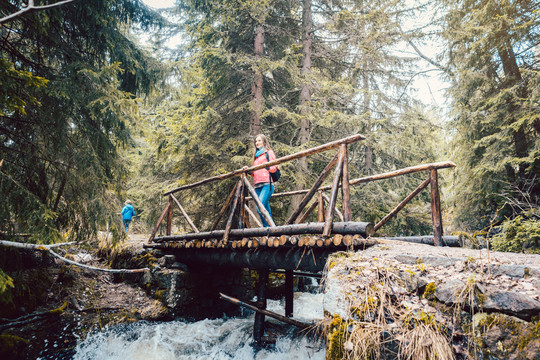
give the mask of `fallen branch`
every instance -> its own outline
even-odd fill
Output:
[[[33,322],[38,321],[45,317],[48,317],[52,315],[57,315],[64,311],[67,305],[67,302],[59,308],[51,310],[44,311],[26,315],[13,320],[5,319],[0,319],[4,322],[8,322],[6,324],[0,325],[0,332],[13,327],[22,326]],[[72,310],[71,312],[76,313],[98,311],[104,311],[121,310],[124,308],[118,307],[114,307],[100,308],[92,307],[94,308],[89,308]]]
[[[8,241],[4,240],[0,240],[0,245],[7,246],[29,249],[33,250],[48,251],[54,256],[67,263],[90,270],[97,271],[122,274],[131,273],[138,273],[145,272],[150,270],[149,268],[133,269],[105,269],[82,264],[68,259],[58,254],[51,250],[51,248],[56,246],[73,244],[74,242],[58,244],[48,245],[44,245],[21,243]]]
[[[248,308],[252,310],[274,318],[283,322],[293,325],[302,329],[310,328],[314,325],[305,323],[288,318],[265,309],[260,308],[253,303],[248,301],[242,301],[238,299],[228,296],[220,292],[220,297],[225,300],[234,304]]]
[[[0,245],[7,246],[22,248],[34,250],[49,250],[50,248],[76,244],[76,242],[71,242],[52,244],[47,245],[43,244],[31,244],[25,243],[15,242],[4,240],[0,240]]]

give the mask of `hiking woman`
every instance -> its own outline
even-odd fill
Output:
[[[267,211],[272,217],[269,201],[274,191],[274,185],[270,173],[275,173],[277,170],[277,166],[272,166],[268,168],[263,168],[255,171],[251,174],[254,178],[254,188],[260,200]],[[255,147],[254,155],[253,166],[259,165],[268,162],[270,162],[276,159],[275,155],[269,144],[268,139],[262,134],[260,134],[255,137],[254,143]],[[268,223],[266,222],[258,208],[256,208],[261,218],[264,227],[269,227]]]

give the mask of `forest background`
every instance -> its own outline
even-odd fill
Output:
[[[153,226],[164,206],[162,191],[237,169],[252,163],[254,135],[266,133],[278,157],[358,133],[367,139],[350,147],[350,171],[353,178],[441,160],[456,162],[455,170],[441,170],[445,233],[458,231],[487,236],[497,250],[540,252],[540,101],[540,2],[523,0],[434,0],[430,1],[366,0],[178,0],[172,8],[156,10],[137,0],[76,0],[45,9],[25,12],[0,23],[0,231],[5,239],[24,232],[26,242],[41,243],[90,239],[106,228],[122,239],[119,211],[125,199],[131,199],[140,217],[137,225],[142,232]],[[411,175],[352,188],[352,219],[376,222],[423,181],[422,175]],[[234,185],[231,179],[182,193],[179,199],[201,229],[208,228]],[[428,192],[423,192],[382,229],[380,235],[420,235],[432,232]],[[283,165],[277,192],[308,188],[334,154],[324,153]],[[433,72],[447,83],[446,101],[436,106],[424,102],[429,95],[414,88],[414,80]],[[280,224],[294,206],[288,201],[272,201],[273,215]],[[9,0],[0,2],[0,18],[24,9],[23,1]],[[175,216],[177,232],[189,229],[180,216]],[[426,56],[421,49],[436,43],[437,53]],[[35,1],[36,6],[56,3],[52,1]],[[181,40],[177,46],[170,47],[172,37]]]

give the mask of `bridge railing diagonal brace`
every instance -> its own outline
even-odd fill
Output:
[[[193,231],[197,233],[200,232],[191,219],[188,215],[184,208],[182,206],[177,198],[172,194],[170,194],[170,198],[175,202],[182,214],[192,229]]]
[[[230,205],[234,197],[235,192],[236,194],[236,189],[239,183],[240,182],[236,182],[235,185],[232,190],[228,196],[217,217],[211,229],[211,231],[212,231],[216,230],[217,226],[218,226],[220,221],[227,209]]]
[[[171,204],[169,201],[167,205],[160,216],[156,225],[148,241],[148,243],[151,243],[154,239],[161,224],[165,217],[169,212],[169,207],[170,209]]]
[[[232,202],[231,209],[227,222],[224,235],[223,240],[226,243],[228,240],[230,231],[232,227],[232,223],[240,200],[240,195],[243,190],[243,180],[245,175],[241,177],[241,178],[238,182],[235,191],[234,198]]]
[[[343,164],[344,152],[341,146],[338,155],[337,165],[334,171],[334,175],[329,205],[326,214],[325,224],[323,232],[323,236],[330,236],[332,228],[334,211],[336,203],[339,186],[340,181],[342,176]]]
[[[298,206],[295,210],[290,216],[286,223],[286,224],[290,224],[294,223],[296,219],[297,219],[301,212],[309,202],[320,186],[330,173],[332,169],[336,164],[338,160],[339,156],[339,152],[338,152],[321,173],[310,190],[303,198]]]

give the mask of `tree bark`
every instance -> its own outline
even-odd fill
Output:
[[[303,32],[302,45],[302,49],[303,57],[302,62],[301,77],[302,81],[299,102],[300,123],[299,136],[299,145],[301,146],[308,143],[310,138],[311,126],[310,120],[311,112],[311,99],[312,89],[309,77],[311,73],[312,53],[312,34],[313,22],[312,17],[311,0],[303,0],[302,23]],[[307,158],[300,158],[298,170],[300,175],[296,179],[297,183],[294,189],[298,190],[306,188],[306,178],[309,173]],[[298,209],[300,204],[300,199],[296,198],[292,198],[291,203],[291,210]]]
[[[252,91],[252,109],[250,123],[252,136],[260,135],[261,129],[260,115],[262,111],[263,89],[263,80],[262,71],[260,67],[260,59],[262,58],[264,50],[265,32],[263,25],[259,23],[255,25],[254,53],[255,55],[256,69],[253,76],[251,93]]]

